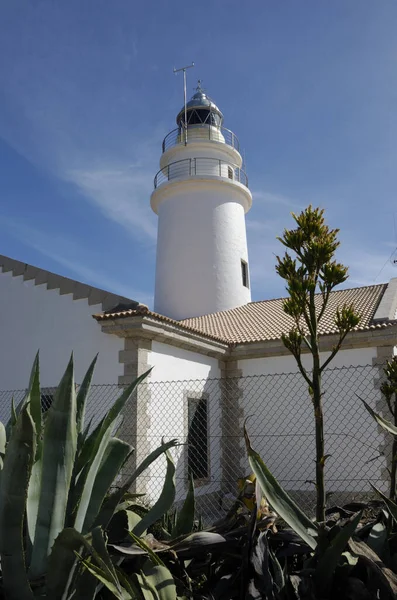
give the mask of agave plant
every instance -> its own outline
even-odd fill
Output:
[[[123,521],[122,530],[137,529],[139,535],[162,514],[162,508],[157,502],[142,520],[129,510],[131,502],[125,502],[125,496],[133,483],[151,463],[170,448],[176,445],[176,440],[164,443],[149,455],[119,489],[111,493],[109,491],[120,470],[133,451],[132,446],[114,436],[117,422],[134,389],[149,373],[142,375],[123,392],[93,431],[85,423],[85,408],[96,361],[92,362],[77,393],[75,388],[73,356],[70,361],[55,394],[53,403],[43,419],[40,397],[39,356],[34,361],[27,394],[16,410],[13,404],[11,419],[7,426],[0,424],[0,456],[1,460],[0,495],[0,546],[2,586],[6,600],[31,600],[36,597],[58,600],[95,598],[100,586],[97,580],[84,565],[84,561],[91,563],[91,568],[105,566],[113,572],[114,568],[106,548],[106,532]],[[164,485],[169,486],[169,476]]]

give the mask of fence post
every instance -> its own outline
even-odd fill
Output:
[[[238,479],[243,475],[242,470],[242,461],[245,455],[243,444],[242,427],[242,423],[244,415],[240,400],[243,396],[243,392],[239,385],[242,380],[242,371],[237,368],[238,364],[236,360],[232,361],[220,361],[221,377],[220,383],[221,389],[221,495],[229,493],[236,494]]]
[[[124,466],[122,472],[122,483],[131,475],[142,461],[150,452],[150,445],[148,435],[150,424],[150,416],[148,410],[150,399],[150,386],[144,381],[136,390],[127,403],[123,412],[123,421],[117,436],[134,446],[135,450],[130,458]],[[131,383],[151,367],[148,363],[151,347],[151,340],[144,338],[125,338],[124,350],[120,351],[119,362],[124,364],[124,375],[119,377],[119,385],[124,386]],[[130,492],[148,493],[148,476],[145,474],[136,480]]]

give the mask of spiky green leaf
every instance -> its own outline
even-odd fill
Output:
[[[171,533],[171,537],[178,537],[192,532],[194,524],[195,512],[195,497],[193,476],[191,474],[189,478],[188,491],[183,506],[176,516],[176,523]]]
[[[167,469],[163,486],[160,496],[153,506],[143,517],[134,529],[133,533],[137,536],[142,535],[145,530],[158,520],[162,518],[165,513],[172,508],[175,498],[175,465],[170,454],[167,449],[165,453],[167,464]]]
[[[356,530],[362,516],[362,512],[359,512],[351,518],[347,524],[342,527],[332,540],[320,558],[316,567],[315,578],[317,588],[322,594],[328,589],[331,584],[334,573],[337,566],[349,540]]]
[[[89,502],[83,527],[84,532],[89,531],[97,517],[105,497],[116,478],[123,465],[133,451],[132,445],[116,438],[111,438],[108,443],[104,456],[96,477]]]
[[[98,356],[96,355],[88,369],[84,377],[81,385],[77,394],[76,401],[76,421],[77,431],[78,435],[82,433],[84,429],[84,422],[86,401],[90,390],[92,379]]]
[[[378,424],[381,427],[393,435],[397,436],[397,427],[391,422],[385,419],[373,410],[363,399],[359,397],[359,398],[363,403],[366,409]]]
[[[114,426],[121,412],[137,386],[149,375],[149,370],[138,378],[130,385],[126,389],[113,405],[105,417],[97,434],[91,450],[91,454],[89,458],[89,468],[86,473],[84,479],[84,485],[78,506],[74,526],[79,531],[84,531],[84,525],[95,481],[110,439],[112,435]]]
[[[18,417],[7,447],[2,474],[2,480],[0,488],[0,550],[3,585],[5,596],[10,600],[33,600],[33,594],[29,584],[26,570],[23,537],[23,529],[28,483],[36,450],[36,435],[34,422],[30,413],[29,405],[25,404]]]
[[[40,496],[30,569],[31,577],[39,577],[47,571],[47,559],[56,538],[64,527],[69,489],[72,474],[77,442],[76,419],[76,398],[75,391],[73,357],[71,357],[68,366],[55,394],[54,400],[47,414],[43,436],[43,454],[40,487]]]
[[[110,520],[117,509],[118,506],[123,499],[125,495],[140,475],[158,458],[169,449],[177,446],[179,442],[175,439],[173,439],[168,442],[164,443],[153,451],[146,457],[135,471],[116,492],[112,493],[103,506],[99,515],[94,524],[106,528]]]
[[[316,547],[317,543],[315,539],[309,532],[309,530],[316,530],[318,525],[310,520],[284,490],[272,474],[259,455],[252,449],[246,428],[244,427],[244,433],[250,466],[260,484],[264,494],[273,508],[306,543],[313,549]]]

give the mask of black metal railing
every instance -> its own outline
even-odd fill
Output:
[[[188,131],[187,140],[189,144],[189,135],[191,131],[197,132],[199,134],[193,136],[194,141],[197,141],[197,138],[205,140],[207,139],[224,143],[239,151],[239,141],[237,137],[233,132],[226,128],[222,127],[209,126],[205,124],[201,125],[194,125],[188,126]],[[170,148],[180,144],[185,144],[185,134],[184,130],[177,128],[170,132],[164,139],[162,143],[162,151],[163,153]]]
[[[201,176],[211,176],[220,177],[239,182],[248,188],[248,178],[246,174],[243,170],[236,166],[221,160],[213,158],[189,158],[171,163],[160,170],[156,175],[154,179],[154,187],[156,188],[165,182],[184,177]]]

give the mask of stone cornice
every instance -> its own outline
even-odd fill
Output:
[[[147,316],[143,315],[141,316],[127,317],[120,319],[102,321],[101,324],[103,332],[116,335],[120,337],[133,337],[146,338],[192,351],[217,358],[221,358],[230,353],[230,349],[228,344],[213,340],[166,322],[162,322],[151,318]]]
[[[363,331],[355,331],[348,334],[343,343],[342,350],[368,347],[391,346],[397,345],[397,323],[388,327]],[[236,345],[231,349],[230,358],[235,359],[244,360],[244,359],[265,357],[290,355],[290,353],[285,347],[281,340],[269,340],[256,343],[242,344]],[[320,336],[320,351],[323,352],[331,351],[338,341],[338,336],[334,334]],[[303,346],[302,353],[308,353],[307,349]]]

